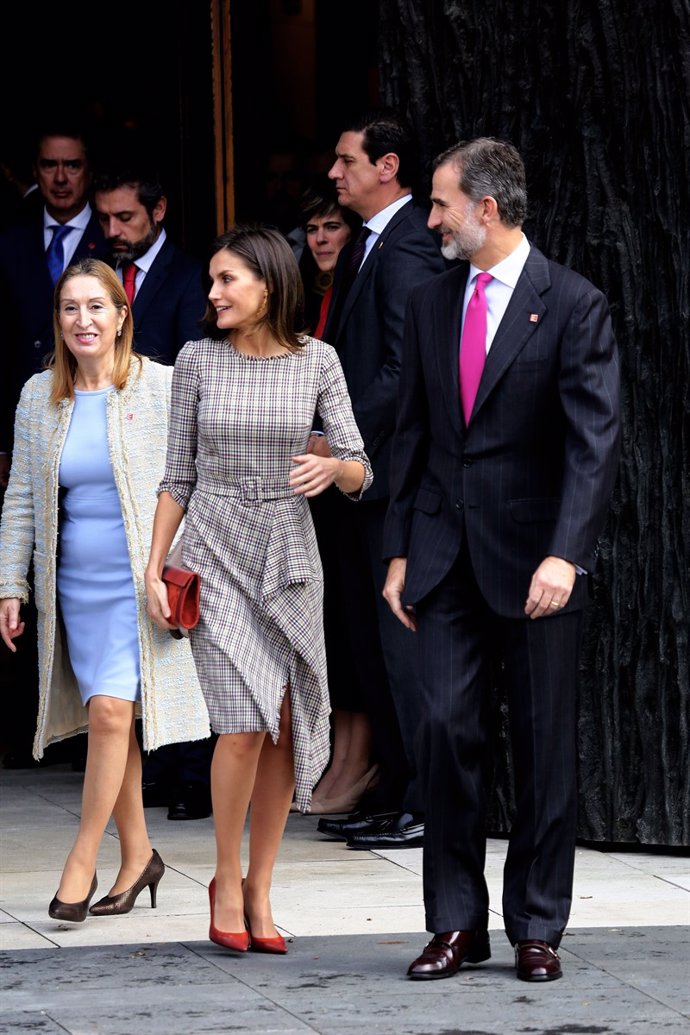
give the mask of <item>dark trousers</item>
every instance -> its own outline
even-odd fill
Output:
[[[414,637],[392,615],[381,595],[386,572],[382,559],[382,539],[387,501],[354,503],[332,488],[320,498],[313,510],[324,570],[326,610],[326,635],[329,681],[335,691],[333,703],[336,707],[347,691],[342,679],[351,679],[354,700],[361,703],[371,722],[375,753],[380,766],[380,781],[363,799],[360,806],[369,811],[420,811],[421,800],[410,781],[413,769],[415,724],[413,713],[417,701],[416,652]],[[333,621],[335,604],[337,608],[337,620]]]
[[[427,928],[435,933],[487,927],[489,900],[484,874],[489,690],[492,666],[500,660],[507,697],[516,792],[516,811],[504,871],[503,910],[505,928],[510,941],[541,939],[557,947],[567,922],[571,905],[576,827],[576,682],[581,626],[581,611],[535,620],[501,618],[490,610],[480,594],[467,553],[464,548],[452,570],[435,590],[416,607],[423,697],[418,754],[425,798],[424,891]]]
[[[143,782],[161,784],[172,795],[181,784],[198,783],[210,789],[210,767],[216,738],[212,736],[206,739],[192,742],[183,742],[165,745],[145,755],[143,763]]]

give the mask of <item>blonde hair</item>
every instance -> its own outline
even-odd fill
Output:
[[[65,269],[56,285],[54,295],[53,325],[55,348],[46,366],[54,372],[50,401],[57,405],[62,399],[74,399],[74,384],[77,373],[77,361],[65,344],[61,331],[59,310],[61,293],[66,283],[77,276],[91,276],[97,279],[117,310],[127,312],[115,343],[115,354],[113,372],[113,384],[118,391],[124,388],[129,377],[132,358],[137,358],[141,367],[141,357],[132,351],[134,330],[132,314],[124,289],[114,271],[102,261],[86,257]]]

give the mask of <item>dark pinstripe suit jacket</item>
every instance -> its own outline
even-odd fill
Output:
[[[581,276],[550,261],[533,246],[490,349],[469,425],[464,425],[458,389],[458,348],[463,298],[469,269],[467,262],[416,290],[410,298],[403,349],[398,418],[391,463],[391,496],[384,543],[386,557],[408,557],[404,598],[408,604],[421,600],[449,572],[465,536],[476,577],[485,599],[498,615],[521,618],[532,574],[546,555],[561,556],[589,571],[593,566],[597,537],[603,525],[617,469],[619,441],[619,378],[617,354],[604,295]],[[582,606],[586,580],[579,578],[567,608]]]

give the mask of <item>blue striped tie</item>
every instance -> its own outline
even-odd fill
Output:
[[[64,260],[63,239],[74,228],[68,224],[64,225],[55,225],[49,228],[53,231],[53,236],[46,253],[47,264],[50,275],[55,285],[63,272]]]

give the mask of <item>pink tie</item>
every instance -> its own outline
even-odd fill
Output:
[[[487,305],[485,294],[485,285],[494,278],[489,274],[483,271],[477,277],[475,289],[469,301],[462,331],[460,349],[460,385],[462,405],[466,425],[469,422],[486,359]]]

